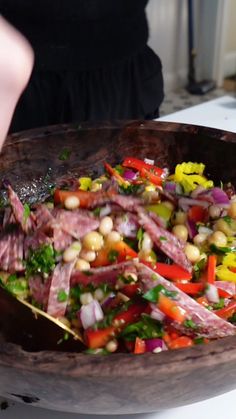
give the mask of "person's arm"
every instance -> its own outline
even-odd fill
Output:
[[[33,50],[27,40],[0,15],[0,151],[1,149],[7,134],[16,105],[20,96],[27,84],[29,80],[33,66],[34,58]]]

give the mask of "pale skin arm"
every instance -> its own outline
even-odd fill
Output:
[[[0,15],[0,151],[5,140],[11,121],[17,102],[28,82],[32,71],[34,60],[34,56],[32,48],[26,39],[2,17]]]

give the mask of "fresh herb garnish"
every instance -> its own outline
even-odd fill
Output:
[[[65,292],[66,291],[62,289],[58,291],[57,297],[57,301],[59,302],[63,302],[67,301],[68,297],[68,294]]]
[[[71,154],[71,151],[69,149],[65,148],[66,149],[63,149],[61,153],[58,158],[60,159],[58,160],[64,161],[68,160]]]
[[[178,292],[174,291],[170,291],[160,284],[155,287],[151,289],[143,295],[143,298],[151,302],[155,303],[158,301],[160,293],[164,294],[166,296],[174,299],[178,294]]]
[[[236,324],[236,313],[234,313],[230,318],[229,316],[228,321],[231,323]]]
[[[138,243],[138,249],[141,249],[142,245],[142,243],[144,235],[144,230],[140,227],[137,232],[136,239],[137,237]]]
[[[120,175],[123,175],[124,171],[124,169],[121,165],[117,165],[116,164],[115,169]]]
[[[232,252],[231,253],[236,251],[236,247],[218,247],[214,244],[211,244],[210,247],[211,252],[218,255],[223,255],[227,253],[228,253]]]
[[[111,263],[116,262],[119,255],[119,252],[115,250],[114,251],[113,249],[109,251],[108,256],[108,261]]]
[[[218,303],[216,303],[212,304],[213,309],[216,310],[224,308],[225,304],[224,298],[220,298]]]
[[[44,245],[33,251],[32,248],[29,255],[29,256],[26,262],[26,276],[28,277],[35,274],[39,273],[43,273],[47,274],[51,272],[55,267],[55,255],[53,247],[50,245]]]
[[[83,292],[83,290],[81,286],[82,285],[77,285],[73,287],[70,290],[70,297],[75,299],[76,300],[80,300],[80,297]]]
[[[204,338],[202,337],[198,337],[194,338],[194,343],[197,344],[203,344],[204,342]]]
[[[100,216],[101,209],[102,208],[98,207],[93,210],[93,214],[96,216]]]
[[[162,241],[167,241],[167,238],[164,236],[160,236],[159,240]]]
[[[151,318],[150,316],[143,314],[141,320],[135,323],[129,325],[122,331],[121,335],[125,340],[129,341],[133,341],[138,337],[142,339],[148,339],[162,337],[163,333],[163,331],[162,324],[158,321]]]
[[[128,195],[132,195],[130,194],[134,195],[139,193],[138,192],[140,191],[140,185],[136,184],[131,184],[129,185],[119,185],[119,189],[121,194]]]
[[[26,202],[24,205],[23,220],[24,225],[27,221],[30,215],[30,208],[28,204]]]
[[[206,266],[206,264],[207,258],[202,258],[199,262],[195,263],[193,267],[194,273],[196,279],[200,279],[199,278],[201,274],[204,270]]]
[[[221,218],[229,225],[230,227],[232,223],[232,218],[229,216],[225,216]]]
[[[186,319],[183,324],[184,327],[193,329],[197,329],[198,327],[196,323],[191,319]]]

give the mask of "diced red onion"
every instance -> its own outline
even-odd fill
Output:
[[[196,223],[192,220],[191,219],[187,219],[186,224],[186,225],[188,232],[189,237],[192,239],[198,234]]]
[[[218,303],[219,301],[219,295],[218,290],[216,286],[212,284],[208,284],[206,289],[205,294],[208,300],[213,303]]]
[[[124,179],[129,181],[130,180],[135,180],[137,177],[137,173],[136,173],[131,170],[128,169],[124,171],[123,175]]]
[[[161,350],[159,351],[167,350],[167,348],[164,341],[162,339],[158,338],[153,338],[151,339],[145,339],[146,352],[156,352],[154,351],[158,348]]]
[[[114,300],[115,296],[115,295],[112,291],[103,301],[101,305],[103,309],[105,309],[109,307],[110,303]]]
[[[165,315],[162,311],[157,308],[155,304],[151,304],[152,312],[151,310],[150,317],[154,319],[154,320],[163,321],[165,317]]]
[[[183,209],[183,211],[187,211],[190,206],[200,206],[204,208],[206,208],[209,206],[209,202],[205,201],[206,200],[194,199],[185,197],[181,197],[179,200],[179,207]]]
[[[208,192],[204,192],[200,194],[198,196],[200,199],[207,200],[213,204],[217,205],[222,208],[228,208],[230,201],[225,191],[220,188],[216,187],[213,188],[206,191]]]
[[[196,198],[201,194],[202,194],[202,193],[207,191],[207,189],[201,185],[198,185],[191,193],[191,197],[195,199]]]
[[[167,192],[171,193],[175,193],[176,191],[176,183],[174,182],[166,182],[164,186],[164,190]]]
[[[102,309],[98,301],[97,300],[93,300],[93,301],[86,305],[82,305],[82,306],[79,311],[79,315],[81,323],[84,329],[86,329],[92,326],[98,321],[103,320],[104,316]]]
[[[111,212],[111,206],[109,205],[107,205],[101,208],[99,216],[102,217],[104,217],[110,214]]]

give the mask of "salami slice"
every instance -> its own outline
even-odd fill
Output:
[[[197,325],[197,329],[196,333],[212,339],[219,338],[236,334],[236,327],[232,324],[222,319],[212,312],[205,308],[183,292],[176,288],[174,284],[157,274],[151,269],[140,263],[136,263],[139,277],[143,284],[145,289],[148,290],[160,284],[166,288],[167,290],[176,292],[176,300],[179,306],[183,308],[188,314],[189,318]],[[186,334],[191,334],[193,333],[192,329],[186,328],[182,325],[175,323],[174,326]]]
[[[120,195],[118,194],[113,194],[115,195],[111,195],[111,202],[118,204],[119,206],[125,210],[132,212],[136,212],[138,206],[142,204],[142,200],[139,198],[131,196]]]
[[[72,271],[74,266],[74,261],[69,263],[59,263],[54,270],[52,275],[49,293],[47,309],[47,313],[53,316],[58,318],[64,316],[66,311],[67,304],[67,300],[69,296],[70,286],[70,279]],[[65,298],[60,299],[60,293],[64,294]]]
[[[18,196],[17,195],[9,185],[8,188],[8,192],[10,204],[12,208],[13,213],[16,220],[20,225],[23,231],[27,233],[34,228],[34,223],[33,218],[31,212],[29,215],[25,213],[25,209]]]
[[[192,265],[188,260],[183,250],[183,245],[177,237],[167,230],[157,225],[144,210],[142,208],[138,209],[140,226],[141,224],[146,232],[147,231],[155,244],[159,249],[169,257],[176,263],[185,269],[190,272],[192,271]]]
[[[92,216],[88,211],[84,210],[68,211],[61,209],[56,211],[55,219],[56,218],[57,227],[61,227],[62,230],[77,239],[79,239],[92,230],[96,230],[99,226],[99,220]]]
[[[29,286],[31,295],[36,302],[41,305],[44,310],[46,309],[48,302],[49,290],[50,292],[51,279],[49,278],[45,280],[41,276],[37,275],[35,277],[31,277],[29,280]]]

